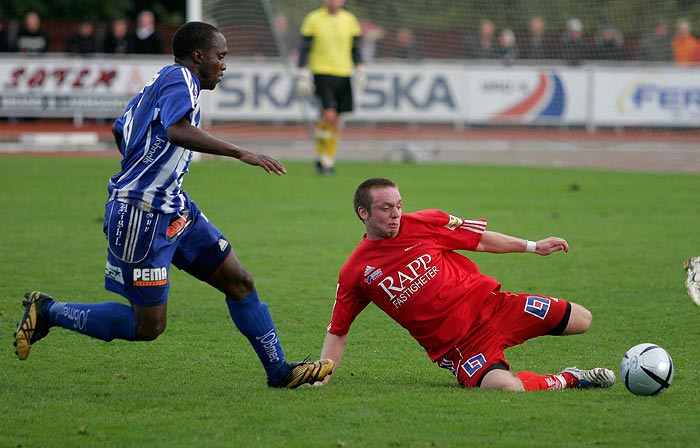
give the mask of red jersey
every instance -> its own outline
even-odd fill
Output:
[[[328,332],[337,335],[347,334],[354,319],[371,301],[408,331],[426,351],[433,362],[461,341],[478,315],[481,304],[491,292],[500,288],[499,282],[488,276],[481,274],[476,264],[454,250],[475,250],[486,228],[486,220],[464,220],[437,210],[427,210],[404,214],[401,218],[400,230],[395,237],[376,240],[363,239],[350,256],[340,271],[335,303]]]

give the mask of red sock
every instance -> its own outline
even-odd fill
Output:
[[[573,375],[569,373],[553,374],[541,375],[531,372],[524,371],[516,374],[523,384],[526,391],[543,390],[555,390],[564,389],[568,387],[575,387]]]

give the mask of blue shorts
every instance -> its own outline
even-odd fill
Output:
[[[171,264],[203,281],[207,280],[221,265],[231,250],[231,245],[223,235],[205,216],[193,201],[186,197],[186,208],[177,213],[167,214],[144,211],[133,205],[113,200],[106,203],[104,229],[108,242],[108,251],[105,272],[105,288],[127,298],[132,304],[140,306],[155,306],[167,302],[169,287],[169,272]]]

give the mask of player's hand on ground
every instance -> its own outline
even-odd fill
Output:
[[[549,237],[542,240],[536,241],[536,253],[540,255],[548,255],[560,251],[569,252],[569,246],[567,242],[563,238],[555,237]]]
[[[327,385],[330,380],[331,380],[332,374],[329,375],[328,375],[321,381],[316,381],[314,384],[313,382],[313,386],[319,387]]]
[[[273,173],[279,175],[287,174],[285,167],[278,161],[266,155],[254,153],[249,151],[244,151],[239,159],[239,160],[250,165],[259,166],[269,174]]]

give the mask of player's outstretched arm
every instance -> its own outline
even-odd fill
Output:
[[[190,124],[189,120],[186,117],[167,128],[167,134],[168,140],[174,144],[195,151],[210,154],[236,158],[249,165],[259,166],[268,173],[272,173],[280,175],[286,174],[286,169],[280,162],[264,154],[258,154],[244,149],[227,141],[220,139],[197,127]]]
[[[569,246],[565,239],[558,237],[549,237],[535,242],[495,232],[485,231],[479,244],[475,251],[500,254],[507,253],[530,252],[545,256],[560,251],[569,252]]]
[[[342,359],[347,343],[347,334],[341,336],[330,333],[327,333],[321,353],[321,359],[330,359],[334,361],[334,367],[333,372],[335,372],[338,368]],[[321,382],[314,383],[318,386],[327,384],[330,381],[331,375],[329,375]]]

